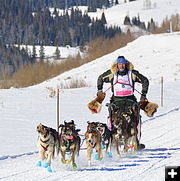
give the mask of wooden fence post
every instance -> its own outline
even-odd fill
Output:
[[[164,100],[163,95],[164,97],[163,92],[163,87],[164,89],[163,85],[164,87],[163,83],[164,85],[163,75],[161,78],[161,107],[163,107],[163,98]]]
[[[59,135],[59,127],[60,119],[59,121],[60,113],[60,92],[58,88],[57,91],[57,131]]]

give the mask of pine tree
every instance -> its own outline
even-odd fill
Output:
[[[36,48],[34,44],[32,50],[32,58],[35,62],[35,60],[37,56],[36,52]]]
[[[131,22],[129,16],[126,16],[124,20],[124,25],[131,25]]]
[[[43,44],[41,44],[39,52],[39,57],[41,62],[43,62],[45,57],[44,48]]]
[[[58,47],[59,46],[56,46],[55,55],[55,60],[61,59],[60,58],[60,51]]]
[[[103,11],[101,18],[101,20],[103,24],[107,24],[107,23],[104,12]]]

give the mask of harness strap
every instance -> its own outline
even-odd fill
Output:
[[[111,88],[118,83],[120,84],[129,85],[138,93],[141,95],[143,94],[141,93],[137,90],[138,89],[133,88],[133,86],[129,84],[127,84],[120,82],[115,82],[115,83],[105,90],[104,93],[106,92]],[[128,75],[128,77],[129,77],[129,76]]]
[[[128,146],[127,149],[130,149],[135,147],[135,145],[130,145],[132,146]]]
[[[49,145],[45,146],[44,146],[41,144],[41,145],[45,152],[46,150],[47,152]]]
[[[40,141],[43,143],[47,143],[50,139],[50,138],[44,141],[40,138]]]

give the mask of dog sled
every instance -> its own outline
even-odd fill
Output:
[[[115,100],[111,103],[106,104],[107,107],[108,105],[109,114],[108,123],[109,129],[111,129],[113,137],[113,141],[117,149],[118,156],[119,155],[125,154],[128,152],[134,152],[138,150],[140,135],[141,137],[141,123],[140,108],[140,104],[132,100],[128,99],[117,99],[119,100]]]

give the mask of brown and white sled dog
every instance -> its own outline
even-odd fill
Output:
[[[95,122],[86,122],[88,123],[87,130],[85,134],[87,150],[88,164],[90,167],[91,165],[91,153],[94,148],[95,148],[96,152],[95,159],[101,160],[102,158],[102,151],[101,144],[102,140],[100,132],[96,129],[97,125],[97,123]]]
[[[62,163],[66,164],[70,164],[68,163],[72,162],[72,167],[74,168],[78,167],[77,166],[75,162],[75,155],[79,154],[80,146],[81,139],[80,138],[78,134],[78,133],[80,130],[81,129],[76,129],[76,125],[75,125],[73,120],[70,121],[72,122],[65,122],[64,120],[64,126],[62,123],[59,127],[61,128],[60,137],[60,152],[62,157],[61,159]],[[70,158],[68,159],[66,159],[66,154],[69,154],[70,156]]]
[[[37,127],[38,137],[37,146],[39,153],[39,160],[37,164],[37,166],[42,166],[42,161],[46,161],[45,162],[43,166],[48,169],[49,172],[52,172],[51,165],[51,160],[54,159],[55,149],[56,146],[56,152],[58,156],[59,151],[58,146],[59,148],[58,132],[56,130],[49,127],[45,126],[40,123]]]

